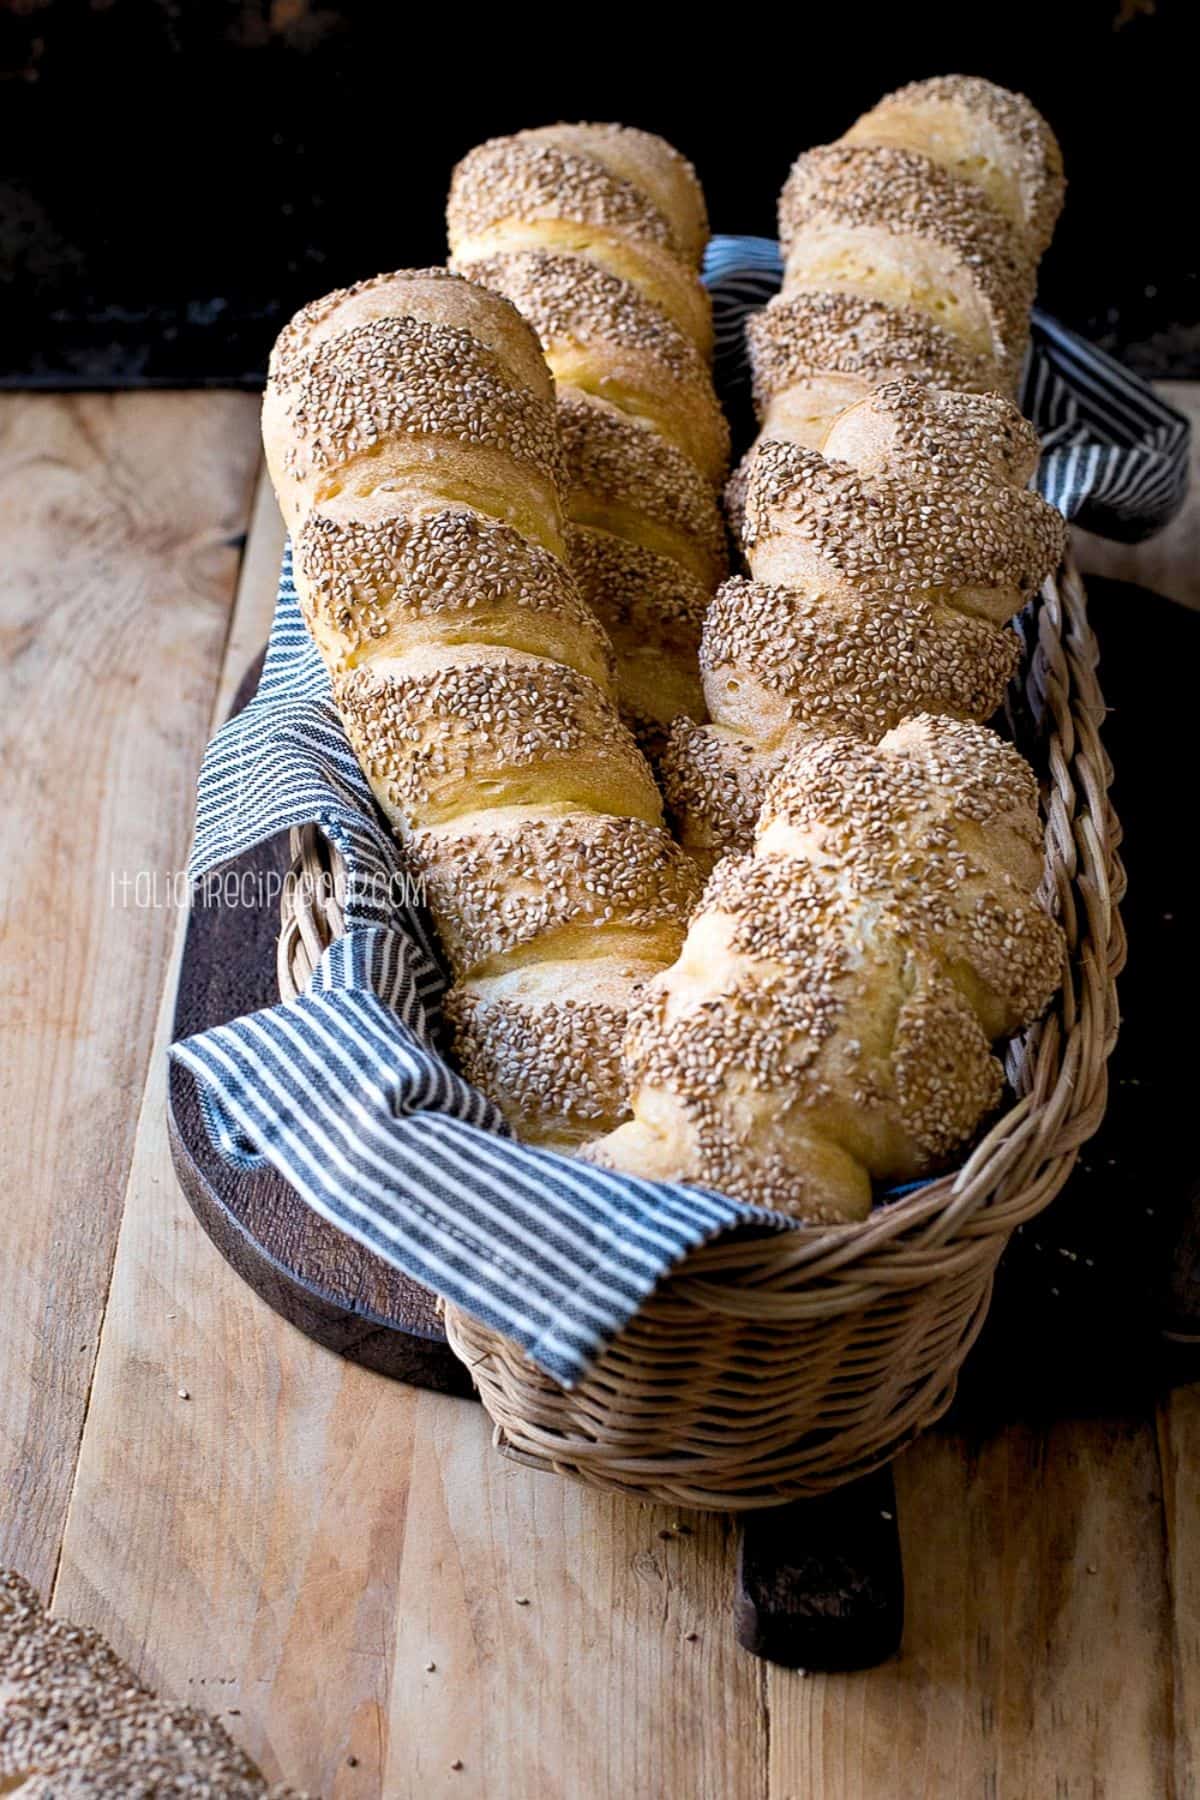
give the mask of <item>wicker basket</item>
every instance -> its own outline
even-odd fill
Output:
[[[1067,566],[1023,615],[1027,656],[1009,708],[1014,737],[1042,776],[1048,895],[1069,941],[1069,965],[1061,997],[1049,1015],[1009,1048],[1007,1071],[1015,1100],[957,1171],[877,1210],[863,1223],[766,1234],[734,1233],[696,1251],[665,1281],[576,1387],[565,1391],[507,1341],[452,1306],[444,1308],[449,1342],[473,1374],[502,1450],[522,1461],[627,1493],[699,1508],[748,1509],[826,1490],[885,1463],[944,1412],[988,1306],[996,1264],[1013,1229],[1048,1205],[1104,1113],[1107,1060],[1118,1032],[1115,983],[1126,949],[1117,905],[1123,889],[1118,827],[1108,799],[1110,770],[1098,733],[1105,712],[1095,673],[1097,651],[1078,574]],[[289,906],[280,953],[285,993],[304,982],[315,952],[340,928],[336,897],[324,916],[299,922]],[[299,861],[311,877],[292,892],[328,900],[336,879],[323,838],[307,833]]]

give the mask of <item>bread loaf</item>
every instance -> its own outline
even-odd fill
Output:
[[[1035,267],[1062,198],[1055,142],[1028,103],[979,82],[950,77],[892,95],[838,144],[800,157],[780,200],[785,287],[748,329],[763,434],[727,494],[750,570],[720,588],[705,620],[700,661],[712,725],[676,722],[662,775],[685,845],[715,867],[677,963],[642,991],[625,1042],[634,1118],[586,1151],[598,1162],[643,1176],[694,1182],[814,1221],[864,1219],[877,1183],[917,1178],[947,1164],[1001,1097],[1001,1071],[989,1045],[1034,1020],[1061,976],[1062,935],[1036,899],[1044,861],[1033,774],[1016,752],[979,723],[996,709],[1018,657],[1008,622],[1062,556],[1065,524],[1027,485],[1037,462],[1037,438],[1009,402],[1023,354]]]
[[[421,875],[454,981],[446,1001],[461,1066],[530,1141],[568,1148],[617,1123],[626,1109],[620,1049],[629,999],[648,976],[674,960],[697,885],[693,867],[662,827],[661,801],[646,761],[617,713],[612,648],[568,569],[560,490],[563,472],[552,381],[534,333],[507,300],[440,269],[383,275],[309,305],[283,331],[273,353],[262,419],[268,466],[293,539],[297,590],[307,623],[329,667],[347,735],[412,867]]]
[[[613,125],[556,125],[485,143],[471,152],[455,170],[447,212],[453,267],[512,300],[536,329],[558,387],[565,476],[568,558],[584,598],[600,618],[616,649],[620,706],[644,746],[656,756],[674,717],[704,717],[696,662],[700,627],[708,598],[727,569],[725,536],[716,495],[728,458],[728,431],[709,377],[711,310],[696,271],[708,232],[703,196],[691,166],[668,144],[649,133]]]

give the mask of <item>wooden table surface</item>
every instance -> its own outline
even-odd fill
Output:
[[[870,1674],[809,1678],[759,1664],[732,1645],[729,1523],[641,1507],[504,1463],[477,1406],[401,1388],[315,1348],[254,1299],[211,1248],[176,1190],[165,1136],[164,1063],[182,918],[171,878],[185,863],[199,756],[268,627],[282,530],[260,471],[255,400],[239,394],[0,398],[0,573],[2,605],[3,1137],[0,1183],[0,1562],[26,1574],[63,1615],[101,1628],[150,1683],[217,1711],[267,1770],[334,1800],[436,1795],[701,1800],[895,1800],[908,1795],[1189,1800],[1200,1781],[1200,1388],[1178,1390],[1146,1414],[1011,1429],[981,1442],[932,1433],[896,1465],[909,1589],[904,1653]],[[1141,553],[1085,546],[1086,559],[1196,602],[1200,508]]]

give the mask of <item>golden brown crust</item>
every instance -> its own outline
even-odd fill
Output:
[[[709,590],[727,571],[728,551],[722,518],[710,484],[702,478],[693,462],[653,430],[596,396],[567,389],[559,394],[558,418],[568,516],[575,522],[607,528],[668,556],[693,573]]]
[[[707,589],[676,562],[608,531],[582,526],[567,527],[568,558],[581,591],[608,634],[615,652],[619,703],[622,714],[648,758],[657,766],[674,719],[704,717],[705,705],[698,660],[702,625],[709,598]]]
[[[384,272],[315,299],[298,310],[277,338],[269,359],[269,382],[283,390],[306,379],[313,353],[330,338],[380,319],[403,317],[451,328],[464,329],[509,368],[516,380],[540,400],[551,400],[554,390],[534,333],[514,307],[498,295],[495,302],[481,305],[470,289],[444,267]]]
[[[843,890],[902,922],[908,946],[938,956],[975,1005],[990,1039],[1010,1033],[1041,1013],[1061,979],[1062,936],[1034,898],[1043,863],[1036,781],[1027,763],[1009,744],[975,723],[926,715],[895,728],[877,745],[839,736],[806,739],[768,789],[758,828],[760,842],[835,868]]]
[[[535,140],[552,141],[593,159],[650,197],[671,226],[672,236],[683,258],[694,267],[699,267],[709,235],[706,201],[695,168],[682,153],[662,137],[638,128],[614,123],[559,124],[535,129],[526,135]]]
[[[1060,513],[1011,477],[1037,439],[1020,415],[997,396],[944,394],[915,383],[894,383],[877,390],[835,425],[827,441],[828,455],[777,442],[761,443],[747,485],[742,537],[753,569],[769,582],[823,572],[870,591],[923,592],[1004,622],[1037,588],[1062,556],[1066,533]],[[856,454],[857,466],[838,460],[839,449]],[[873,433],[879,456],[868,448]]]
[[[1008,378],[1025,345],[1034,278],[1032,259],[985,197],[920,154],[895,148],[839,144],[806,151],[794,165],[780,198],[780,234],[788,260],[787,286],[840,285],[803,280],[797,260],[816,233],[867,231],[878,251],[886,238],[895,243],[897,278],[904,273],[905,261],[921,244],[936,245],[989,322],[988,351]],[[944,306],[945,294],[930,295],[930,305]],[[902,304],[913,299],[899,287],[894,297]]]
[[[699,879],[692,863],[661,827],[637,820],[569,812],[549,818],[525,818],[512,825],[463,831],[415,833],[407,847],[408,862],[422,882],[455,978],[460,980],[518,952],[560,956],[568,939],[580,957],[602,954],[618,938],[627,955],[635,942],[646,959],[668,963],[678,952],[686,919],[699,897]]]
[[[887,95],[848,131],[845,141],[909,147],[931,157],[959,178],[977,185],[1022,233],[1034,257],[1040,256],[1048,246],[1062,206],[1065,188],[1061,150],[1048,124],[1028,99],[977,76],[950,75],[917,81]]]
[[[363,662],[425,642],[486,642],[544,655],[589,676],[608,693],[615,685],[615,661],[605,633],[562,560],[504,523],[459,506],[414,516],[385,509],[376,516],[340,518],[314,510],[306,519],[294,544],[295,579],[306,622],[332,672],[339,674]]]
[[[716,492],[728,462],[729,436],[706,366],[711,344],[711,309],[694,273],[708,232],[702,193],[690,165],[657,137],[617,127],[556,125],[485,144],[470,154],[454,173],[447,222],[455,268],[512,300],[535,327],[558,383],[570,559],[582,591],[615,641],[622,715],[651,759],[663,750],[672,718],[704,711],[696,659],[699,619],[707,596],[727,569],[727,544]]]
[[[1055,567],[1066,545],[1062,516],[1025,485],[1036,463],[1037,436],[1012,406],[997,395],[952,393],[907,379],[884,384],[840,415],[827,435],[824,453],[769,439],[761,444],[747,472],[742,532],[753,576],[725,584],[707,613],[700,651],[705,695],[714,730],[676,735],[661,764],[664,793],[688,843],[729,851],[746,848],[746,817],[762,797],[763,757],[778,755],[797,733],[839,730],[875,738],[918,710],[983,721],[996,710],[1017,661],[1018,643],[1003,627]]]
[[[611,702],[593,682],[561,664],[524,653],[484,646],[422,648],[396,663],[384,658],[339,677],[334,689],[350,740],[388,817],[398,826],[437,825],[476,808],[555,804],[659,823],[662,808],[650,771]]]
[[[632,282],[615,276],[586,257],[534,249],[506,252],[472,262],[468,271],[471,279],[509,298],[534,326],[560,389],[570,387],[598,395],[637,421],[646,420],[674,446],[693,461],[711,483],[721,479],[728,461],[729,434],[704,361],[690,339]]]
[[[708,234],[703,196],[691,165],[663,140],[627,127],[557,125],[488,141],[471,151],[454,170],[448,209],[451,246],[456,252],[460,242],[512,221],[569,220],[657,243],[694,267],[698,263]]]
[[[818,732],[845,732],[876,739],[915,711],[986,720],[996,712],[1020,658],[1017,635],[947,605],[892,590],[885,582],[877,595],[850,584],[772,585],[736,576],[717,590],[705,623],[700,661],[711,712],[768,747],[799,725]]]
[[[662,964],[648,963],[625,970],[572,964],[543,992],[526,993],[504,980],[451,989],[444,1004],[454,1057],[467,1079],[493,1099],[521,1138],[553,1148],[572,1151],[599,1133],[613,1129],[628,1112],[627,1088],[621,1053],[629,1007],[646,981]]]
[[[876,298],[852,293],[801,290],[780,292],[748,320],[746,331],[758,417],[765,422],[772,401],[780,392],[821,374],[835,373],[860,380],[864,393],[886,380],[909,377],[941,387],[963,391],[1002,391],[1003,377],[994,360],[973,353],[960,339],[911,307],[891,306]]]
[[[752,847],[754,829],[770,779],[785,762],[787,747],[764,748],[754,739],[718,725],[701,726],[690,718],[676,718],[656,763],[667,809],[680,842],[706,874],[721,856],[748,851]]]
[[[294,535],[296,585],[307,622],[331,672],[346,731],[378,801],[403,840],[459,979],[449,1011],[458,1021],[463,1064],[528,1136],[567,1148],[617,1121],[626,1103],[619,1051],[627,1001],[640,982],[675,956],[696,885],[694,869],[661,828],[661,803],[648,765],[616,711],[614,650],[568,569],[558,482],[563,477],[553,383],[533,332],[505,297],[442,270],[381,276],[306,307],[280,337],[264,402],[264,436],[273,479]],[[703,366],[689,341],[656,313],[654,330],[678,357],[658,360],[665,377]],[[639,295],[606,318],[613,335],[633,345]],[[697,474],[689,466],[673,519],[686,521]],[[548,294],[545,325],[559,318],[560,295]],[[660,490],[671,454],[659,445]]]
[[[1027,488],[1037,440],[996,391],[1010,388],[1023,342],[1035,254],[1057,208],[1053,142],[1028,104],[977,83],[952,80],[907,89],[866,119],[848,143],[801,157],[781,201],[781,235],[789,252],[784,292],[749,329],[763,437],[729,484],[728,499],[742,526],[753,579],[726,582],[706,615],[701,656],[713,726],[677,723],[662,766],[669,807],[700,856],[733,847],[706,887],[677,964],[647,985],[626,1038],[634,1117],[587,1152],[606,1166],[705,1185],[818,1222],[861,1219],[872,1204],[872,1181],[930,1173],[958,1150],[1001,1096],[1002,1076],[988,1043],[1034,1018],[1058,984],[1062,936],[1034,899],[1042,863],[1035,782],[1018,755],[971,718],[992,711],[1017,658],[1014,634],[999,630],[1062,553],[1063,522]],[[994,203],[1008,178],[1021,205],[1011,224]]]

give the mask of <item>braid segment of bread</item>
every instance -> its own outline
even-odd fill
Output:
[[[642,983],[676,956],[698,884],[693,867],[662,827],[661,802],[648,766],[616,710],[613,650],[567,567],[560,487],[563,470],[552,381],[534,334],[508,301],[441,269],[381,276],[306,307],[283,332],[273,354],[262,419],[268,464],[294,543],[297,590],[308,626],[327,663],[349,739],[425,890],[455,980],[446,1003],[463,1072],[495,1099],[524,1138],[567,1149],[612,1126],[627,1112],[620,1049],[629,1002]]]
[[[782,290],[746,326],[761,435],[818,448],[837,413],[883,382],[905,376],[952,389],[1014,395],[1025,347],[1037,261],[1049,242],[1064,194],[1061,154],[1052,132],[1028,100],[978,78],[949,75],[913,84],[886,97],[834,144],[800,155],[780,196],[779,225],[786,265]],[[738,530],[751,448],[729,485],[728,507]]]
[[[634,1119],[587,1151],[604,1165],[659,1179],[689,1181],[814,1221],[861,1220],[872,1205],[872,1181],[912,1179],[945,1163],[999,1100],[1003,1079],[989,1042],[1030,1022],[1046,1005],[1061,977],[1062,935],[1034,898],[1043,864],[1034,775],[1018,753],[982,726],[922,715],[889,732],[878,745],[839,735],[807,739],[768,787],[752,854],[724,859],[711,878],[676,965],[648,984],[632,1016],[626,1045]]]
[[[726,541],[715,492],[728,462],[728,432],[710,378],[711,312],[696,270],[708,232],[703,196],[691,165],[659,137],[618,125],[556,125],[485,143],[469,153],[455,171],[447,209],[453,268],[511,299],[536,330],[558,387],[566,478],[569,560],[584,596],[615,645],[621,708],[648,752],[657,756],[675,716],[704,717],[696,663],[700,624],[709,596],[727,570]]]
[[[828,432],[824,453],[777,440],[763,443],[750,474],[744,532],[751,578],[735,577],[720,588],[705,619],[700,660],[712,725],[678,721],[662,764],[662,779],[683,842],[702,864],[730,851],[747,849],[767,784],[802,735],[834,732],[876,739],[914,712],[985,721],[998,709],[1019,655],[1017,636],[1003,628],[1055,567],[1066,544],[1062,515],[1026,486],[1037,462],[1037,435],[1011,404],[996,395],[949,393],[909,380],[885,384],[842,414]]]

